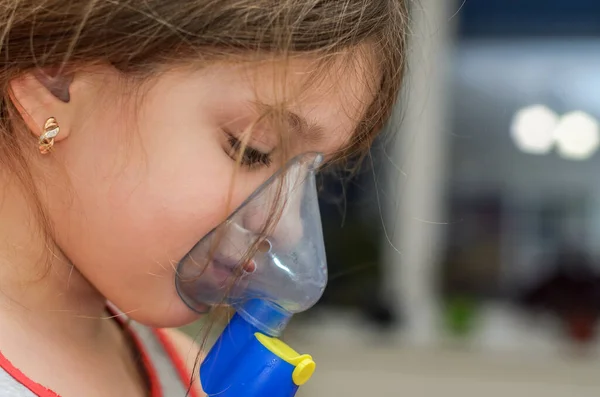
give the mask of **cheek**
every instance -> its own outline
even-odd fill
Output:
[[[154,139],[145,134],[144,145],[137,145],[135,137],[125,145],[122,138],[128,131],[115,131],[94,145],[74,140],[65,160],[70,178],[71,200],[61,200],[64,189],[54,191],[54,209],[52,213],[59,245],[79,270],[99,291],[122,310],[131,313],[131,317],[148,325],[173,326],[193,320],[190,313],[178,297],[174,287],[175,268],[177,263],[200,239],[221,222],[256,188],[264,177],[241,177],[237,180],[228,205],[232,183],[233,163],[224,152],[219,140],[207,133],[196,138],[171,136],[169,140]]]
[[[57,188],[52,195],[50,214],[55,227],[58,244],[79,270],[102,294],[124,311],[136,311],[135,319],[150,324],[170,325],[189,321],[189,313],[177,297],[174,287],[174,266],[193,245],[227,216],[226,205],[230,187],[231,166],[217,140],[203,139],[200,145],[190,145],[188,139],[177,145],[178,139],[174,138],[159,146],[150,145],[151,139],[142,147],[135,144],[125,145],[115,132],[94,145],[73,140],[65,158],[69,177],[69,199],[65,198],[65,188]],[[234,201],[242,200],[238,193]]]
[[[193,319],[175,291],[174,282],[176,264],[200,239],[221,222],[267,177],[263,174],[242,173],[234,182],[235,188],[230,194],[234,164],[224,152],[222,138],[210,107],[210,96],[199,102],[197,89],[181,95],[169,94],[174,84],[168,82],[157,88],[161,95],[148,95],[140,112],[125,112],[114,105],[98,111],[85,112],[85,119],[61,145],[57,154],[65,165],[57,173],[67,172],[69,178],[62,186],[54,185],[49,192],[48,203],[58,245],[77,268],[103,295],[136,320],[155,326],[176,326]],[[135,122],[120,117],[123,113],[140,115]]]
[[[208,138],[192,140],[180,139],[173,133],[170,140],[154,140],[152,134],[144,134],[143,138],[127,131],[115,131],[111,134],[105,134],[102,141],[92,145],[80,145],[75,154],[67,159],[71,183],[75,198],[67,210],[73,224],[81,223],[76,229],[84,229],[85,234],[94,238],[102,236],[96,243],[102,245],[110,243],[115,246],[126,245],[136,255],[150,256],[149,260],[156,260],[155,255],[178,254],[173,242],[183,245],[201,236],[212,228],[226,210],[218,205],[224,203],[231,183],[222,171],[226,160],[217,142]],[[129,140],[124,142],[123,136],[129,136]]]

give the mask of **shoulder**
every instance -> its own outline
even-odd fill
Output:
[[[195,365],[201,351],[199,345],[188,335],[176,329],[160,329],[159,331],[170,345],[173,351],[171,353],[177,356],[181,361],[181,363],[189,376],[193,375],[193,387],[196,391],[198,397],[203,397],[206,395],[201,391],[200,382],[198,378],[198,367]]]

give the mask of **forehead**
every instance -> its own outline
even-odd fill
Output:
[[[350,139],[358,123],[362,120],[369,105],[373,100],[378,76],[373,60],[368,51],[352,51],[325,60],[299,56],[284,60],[272,60],[240,64],[234,66],[221,65],[214,76],[217,81],[230,81],[226,90],[237,90],[237,98],[243,98],[248,106],[259,104],[275,107],[282,105],[287,110],[305,120],[319,130],[322,138],[319,150],[326,152],[332,152],[338,150]]]
[[[318,125],[326,137],[338,141],[347,141],[355,130],[358,123],[362,120],[369,105],[373,100],[375,93],[374,88],[377,74],[368,58],[361,51],[351,54],[345,54],[324,62],[302,59],[293,59],[283,65],[262,65],[264,69],[256,71],[259,78],[256,85],[258,99],[268,102],[284,102],[288,109]],[[269,68],[273,75],[269,76]]]

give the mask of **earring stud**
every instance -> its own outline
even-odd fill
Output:
[[[52,149],[54,145],[54,138],[59,134],[60,130],[58,123],[54,117],[51,117],[46,120],[44,127],[44,131],[39,137],[39,150],[41,154],[45,154],[49,153]]]

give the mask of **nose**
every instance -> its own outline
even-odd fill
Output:
[[[305,183],[306,176],[293,171],[285,175],[281,180],[274,183],[256,203],[251,210],[247,211],[243,221],[244,227],[254,233],[259,234],[265,233],[270,242],[279,249],[291,248],[297,244],[303,236],[304,229],[302,215],[302,203],[307,187]]]

